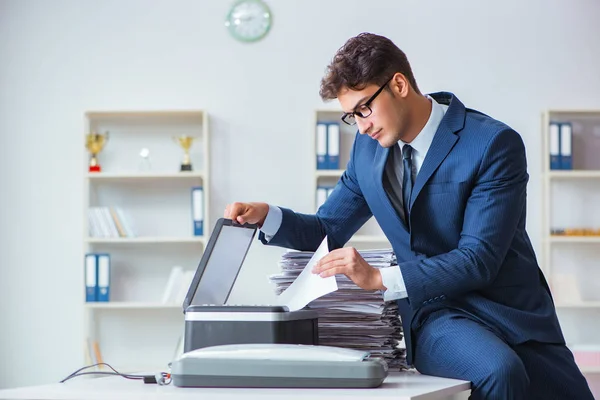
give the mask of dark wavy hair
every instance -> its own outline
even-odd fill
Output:
[[[407,58],[404,52],[400,49],[388,38],[370,33],[363,33],[351,38],[337,51],[330,65],[326,68],[326,73],[321,82],[320,95],[323,100],[331,100],[337,98],[340,91],[344,88],[355,90],[361,90],[370,84],[381,86],[397,72],[402,73],[416,92],[420,93]]]

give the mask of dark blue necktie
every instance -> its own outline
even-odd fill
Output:
[[[409,207],[413,184],[412,173],[412,147],[409,145],[404,145],[402,149],[403,165],[403,181],[402,185],[403,203],[405,222],[410,231],[409,216]]]

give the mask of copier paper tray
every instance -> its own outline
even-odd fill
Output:
[[[380,386],[387,375],[387,365],[384,360],[376,358],[371,359],[368,352],[327,346],[276,344],[239,344],[207,347],[188,352],[172,363],[171,374],[175,387],[263,387],[282,388],[286,387],[325,388],[370,388]]]

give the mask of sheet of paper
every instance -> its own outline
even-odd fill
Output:
[[[315,264],[323,257],[329,253],[326,236],[319,247],[301,273],[289,287],[278,296],[277,303],[288,307],[290,311],[295,311],[302,308],[312,301],[329,293],[336,291],[338,288],[335,276],[323,278],[318,275],[311,272]]]

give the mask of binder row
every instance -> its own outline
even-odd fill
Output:
[[[317,170],[336,170],[340,168],[339,163],[340,141],[340,124],[336,122],[318,122],[316,128],[316,160]]]
[[[92,207],[88,209],[89,235],[91,237],[135,237],[136,235],[131,223],[131,220],[124,210],[118,207]]]
[[[117,238],[115,237],[136,237],[137,235],[131,222],[131,218],[124,210],[119,207],[90,207],[88,211],[89,237]],[[201,186],[192,187],[191,194],[192,226],[194,236],[202,236],[204,225],[204,192]]]
[[[569,122],[565,122],[551,121],[549,127],[550,139],[549,143],[550,157],[550,170],[569,170],[573,169],[572,162],[572,124]]]
[[[316,194],[316,198],[317,210],[322,206],[333,191],[335,186],[329,185],[318,185],[317,187]]]
[[[85,274],[85,284],[86,302],[110,302],[111,257],[106,253],[86,253],[84,262]]]

